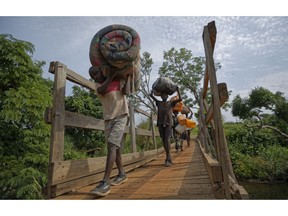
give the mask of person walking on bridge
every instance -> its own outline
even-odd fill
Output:
[[[166,154],[165,166],[167,167],[173,165],[170,153],[170,139],[172,134],[173,120],[173,112],[172,110],[175,105],[182,100],[180,93],[178,88],[177,87],[177,92],[179,97],[178,99],[171,102],[172,101],[167,101],[169,95],[165,93],[161,93],[161,95],[162,101],[160,101],[153,95],[153,91],[151,91],[150,96],[155,102],[158,109],[157,122],[157,126],[159,129],[160,136],[162,140],[163,144]]]
[[[185,106],[184,106],[181,112],[181,113],[186,115],[186,119],[192,119],[193,115],[193,113],[191,109],[189,108],[191,107]],[[185,136],[183,136],[187,142],[188,147],[190,146],[191,136],[191,128],[187,128],[185,132]],[[188,117],[189,112],[190,114]]]
[[[101,73],[97,73],[93,78],[96,82],[96,94],[100,100],[102,104],[104,122],[105,126],[105,137],[107,144],[108,152],[106,162],[105,173],[102,181],[100,181],[99,185],[89,192],[92,194],[100,196],[107,196],[110,192],[110,185],[118,185],[124,182],[128,179],[123,167],[122,162],[121,151],[123,144],[123,137],[129,113],[126,95],[120,90],[125,88],[125,86],[122,88],[120,86],[122,82],[116,78],[117,72],[111,72],[107,79],[105,80]],[[115,179],[110,182],[110,177],[113,167],[115,161],[119,172]]]

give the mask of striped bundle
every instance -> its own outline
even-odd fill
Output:
[[[100,72],[104,80],[112,73],[117,73],[116,78],[124,79],[129,83],[131,87],[130,92],[134,92],[139,89],[141,77],[140,76],[141,67],[140,60],[140,37],[136,31],[129,26],[121,25],[111,25],[102,29],[96,33],[91,42],[90,47],[89,56],[92,67],[89,70],[90,77],[95,80],[95,75]]]

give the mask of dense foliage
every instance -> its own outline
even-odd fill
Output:
[[[44,122],[44,114],[46,107],[51,107],[53,82],[42,77],[43,72],[41,68],[46,62],[33,60],[34,47],[31,43],[19,40],[10,35],[0,35],[0,199],[44,199],[42,191],[46,185],[47,178],[50,137],[50,126]],[[233,115],[243,119],[243,123],[224,123],[226,136],[235,174],[239,178],[255,178],[260,180],[273,181],[286,179],[288,175],[288,157],[287,138],[280,133],[263,126],[269,125],[278,129],[287,134],[288,130],[288,117],[287,113],[288,103],[282,92],[278,92],[274,94],[263,88],[255,88],[247,98],[235,97],[232,103],[232,109]],[[164,62],[158,73],[162,76],[168,76],[180,87],[186,104],[195,104],[200,90],[200,81],[203,77],[205,63],[203,57],[193,57],[191,51],[184,49],[177,50],[173,48],[167,52],[164,52]],[[76,128],[66,128],[65,133],[64,160],[88,157],[90,150],[96,150],[97,156],[106,155],[106,146],[103,132],[92,130]],[[71,96],[66,97],[65,106],[66,110],[101,119],[102,115],[102,108],[99,100],[94,94],[78,86],[74,86]],[[138,97],[134,97],[136,103],[144,105],[149,109],[155,109],[149,97],[150,89],[150,78],[153,61],[149,53],[145,52],[141,58],[142,72],[142,84]],[[155,148],[151,138],[147,139],[137,136],[137,151],[151,150]],[[128,134],[125,141],[124,153],[130,152],[130,138]],[[150,130],[150,119],[143,122],[137,127]],[[194,101],[188,97],[186,89],[196,97]],[[261,121],[261,127],[250,126],[257,121]],[[161,140],[157,139],[157,147],[161,146]],[[192,134],[197,134],[197,130],[193,130]]]
[[[44,121],[44,114],[45,108],[51,105],[51,82],[42,78],[42,67],[45,62],[33,61],[32,56],[35,47],[29,42],[18,40],[9,35],[0,35],[0,171],[0,197],[3,199],[42,199],[42,189],[46,184],[47,175],[50,128]]]
[[[194,57],[191,51],[184,48],[177,50],[174,47],[169,50],[164,52],[164,61],[162,65],[159,70],[159,75],[168,77],[177,84],[181,92],[183,100],[185,104],[191,107],[194,105],[199,104],[199,94],[201,86],[201,81],[204,75],[205,65],[205,61],[204,57]],[[194,100],[187,95],[187,90],[194,96]]]
[[[262,87],[257,87],[251,91],[248,97],[242,99],[239,94],[233,99],[232,104],[232,115],[246,121],[250,124],[254,123],[258,123],[259,128],[269,128],[280,134],[288,139],[288,114],[287,110],[288,106],[288,101],[283,95],[283,93],[279,92],[273,93],[269,90]],[[287,140],[286,143],[287,146]]]
[[[277,180],[286,180],[288,175],[288,148],[287,144],[288,136],[287,137],[288,127],[287,115],[288,102],[281,92],[272,93],[271,91],[262,87],[256,87],[249,93],[248,97],[242,98],[238,95],[232,100],[232,114],[242,120],[242,123],[225,125],[227,140],[228,140],[231,157],[236,175],[241,178],[253,178],[265,181],[273,182]]]
[[[106,155],[106,147],[104,135],[105,134],[101,131],[92,130],[90,129],[76,128],[67,128],[65,131],[65,136],[72,144],[78,151],[85,152],[95,152],[99,155]],[[66,97],[65,105],[65,109],[69,111],[81,114],[99,119],[102,119],[102,108],[101,103],[95,94],[86,90],[82,87],[77,86],[73,86],[73,91],[71,96]]]
[[[242,123],[225,123],[224,127],[234,171],[237,178],[252,179],[256,179],[260,181],[265,181],[274,182],[279,180],[286,181],[288,174],[288,148],[280,145],[279,141],[282,137],[277,136],[274,132],[268,129],[260,129],[246,126]]]
[[[151,89],[151,82],[154,82],[151,79],[152,66],[154,63],[150,53],[146,52],[145,51],[142,55],[141,60],[141,78],[140,87],[136,95],[130,95],[132,96],[128,99],[133,102],[134,105],[139,106],[148,111],[152,110],[155,113],[157,113],[157,109],[155,104],[151,97],[149,96]]]

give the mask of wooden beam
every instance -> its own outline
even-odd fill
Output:
[[[76,84],[78,84],[87,88],[91,90],[96,91],[96,87],[95,82],[89,80],[83,77],[65,66],[66,77],[67,79],[68,80]],[[51,62],[49,68],[49,72],[53,74],[55,74],[55,73],[57,66],[58,62]]]
[[[206,65],[208,68],[209,77],[212,96],[213,110],[213,117],[215,125],[215,129],[216,145],[219,147],[220,151],[220,155],[219,160],[220,164],[222,167],[222,169],[224,184],[225,195],[226,199],[231,199],[231,195],[230,191],[228,175],[227,158],[229,155],[225,146],[224,141],[224,135],[221,116],[220,105],[219,95],[217,85],[217,81],[214,61],[213,56],[213,44],[211,44],[210,38],[211,24],[210,27],[206,26],[204,27],[203,34],[203,39],[205,51],[206,61]],[[216,28],[214,24],[215,30],[216,32]]]
[[[152,135],[153,137],[152,131],[150,131],[143,129],[140,128],[136,128],[136,135],[147,136],[151,137]]]
[[[73,71],[68,68],[66,69],[67,73],[67,80],[85,87],[93,91],[96,91],[96,87],[95,82],[88,80],[80,75]]]
[[[220,103],[220,107],[222,107],[224,103],[228,100],[229,97],[226,83],[221,83],[217,84],[219,96]],[[206,120],[206,124],[209,124],[213,118],[213,107],[211,104],[206,115],[205,122]]]
[[[149,113],[139,108],[135,107],[134,110],[134,111],[146,116],[147,117],[149,117],[150,119],[151,115],[151,113]],[[153,115],[152,116],[153,116],[153,120],[157,120],[157,116]]]
[[[212,54],[213,56],[216,40],[217,30],[215,25],[215,21],[211,21],[213,22],[208,23],[207,28],[208,26],[209,33],[209,37],[212,50]],[[206,64],[206,66],[204,76],[203,88],[202,93],[202,97],[205,98],[208,90],[209,81],[209,77],[208,68]],[[204,30],[202,36],[203,42],[204,40]]]
[[[97,173],[89,176],[84,176],[81,178],[76,179],[58,184],[54,186],[53,187],[52,193],[52,197],[56,197],[65,193],[70,192],[91,184],[94,184],[102,180],[103,178],[104,173]],[[139,163],[130,164],[124,167],[126,173],[137,168],[155,159],[155,157],[150,157],[138,162]],[[111,173],[111,177],[117,176],[118,172],[119,172],[117,168],[114,168]]]
[[[93,117],[83,115],[83,114],[76,113],[68,111],[65,111],[65,119],[64,124],[65,126],[82,128],[91,129],[97,130],[104,131],[104,120],[102,119],[97,119]],[[45,119],[46,123],[51,124],[51,115],[51,109],[53,108],[47,108],[46,110],[45,117],[46,115]],[[129,131],[129,127],[126,126],[125,131],[125,133],[130,133]]]
[[[207,126],[205,122],[204,105],[204,100],[202,96],[202,93],[200,93],[200,106],[199,115],[200,121],[199,121],[201,136],[201,140],[203,143],[206,154],[208,151],[208,144],[207,135],[206,130],[207,132]]]
[[[100,119],[97,119],[93,117],[86,116],[82,114],[65,111],[65,126],[76,127],[84,128],[89,129],[94,129],[104,131],[105,126],[104,125],[104,120]]]
[[[202,155],[205,167],[206,167],[206,171],[207,171],[210,178],[212,184],[215,184],[223,182],[222,171],[221,167],[218,162],[218,161],[214,159],[207,153],[205,151],[202,146],[200,146],[201,152],[202,150]]]
[[[234,177],[229,176],[229,178],[230,188],[233,199],[247,199],[245,200],[249,199],[249,195],[245,189],[236,182],[233,178]]]
[[[71,160],[67,161],[55,162],[53,166],[53,171],[54,175],[52,185],[57,184],[86,176],[100,172],[104,172],[106,161],[106,156],[102,157],[94,158],[89,158],[77,160]],[[149,150],[151,151],[122,154],[122,162],[124,166],[129,164],[136,163],[149,157],[154,156],[159,154],[163,150]],[[116,168],[116,164],[114,164],[114,168]]]
[[[50,119],[52,123],[51,130],[50,146],[49,161],[48,173],[47,192],[47,196],[50,197],[51,195],[52,185],[53,171],[49,165],[58,161],[62,161],[64,156],[64,139],[65,127],[64,123],[65,119],[65,100],[66,78],[66,72],[65,70],[66,66],[58,62],[53,62],[50,67],[49,70],[53,71],[54,75],[53,101],[53,107],[50,113],[46,113],[51,117]]]
[[[225,103],[226,103],[229,98],[228,90],[227,85],[226,83],[218,83],[217,85],[218,89],[220,104],[221,108],[224,104]]]
[[[53,187],[52,193],[52,197],[58,196],[62,194],[81,187],[100,181],[103,177],[104,174],[106,157],[101,157],[97,158],[92,158],[77,160],[57,162],[52,164],[50,169],[52,169],[54,174],[53,179],[52,187]],[[165,151],[161,148],[144,152],[140,152],[125,154],[122,155],[122,161],[125,171],[127,172],[136,168],[156,158],[160,154]],[[112,177],[118,174],[118,170],[115,164],[111,177]]]
[[[129,101],[129,107],[130,125],[129,129],[130,127],[131,141],[131,148],[132,152],[137,152],[136,143],[136,136],[135,123],[134,108],[131,101],[130,103]]]
[[[65,119],[65,99],[66,77],[66,72],[65,70],[66,66],[56,61],[54,67],[55,69],[53,97],[53,107],[51,113],[52,117],[51,118],[52,123],[51,132],[50,153],[49,162],[51,163],[57,161],[62,161],[63,159],[64,147],[64,137],[65,127],[64,123]]]

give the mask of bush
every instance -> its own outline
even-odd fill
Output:
[[[287,178],[288,170],[288,147],[283,147],[277,143],[278,137],[271,130],[265,129],[261,129],[249,128],[241,123],[234,124],[232,123],[224,124],[226,138],[228,145],[229,150],[234,171],[237,178],[253,179],[257,179],[261,181],[268,181],[273,182],[277,180],[284,180]]]

